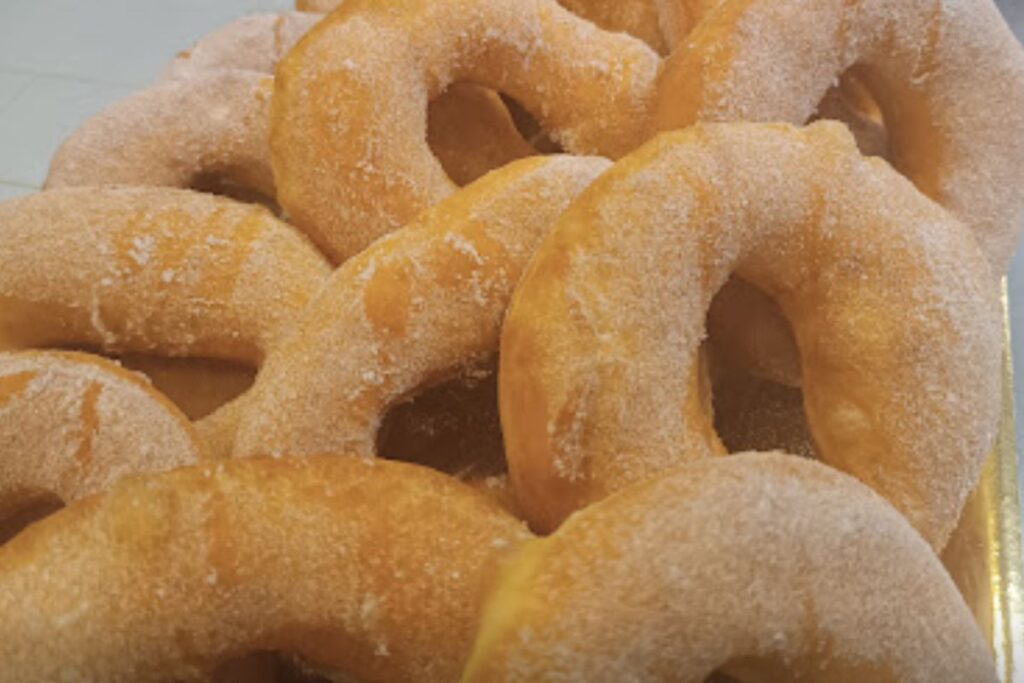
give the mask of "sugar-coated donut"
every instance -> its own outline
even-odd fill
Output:
[[[461,680],[468,682],[611,681],[701,683],[718,670],[744,681],[814,680],[931,683],[938,681],[997,682],[991,655],[958,591],[929,547],[891,506],[857,481],[818,463],[779,454],[746,454],[692,463],[675,472],[635,486],[572,517],[554,536],[527,542],[504,569],[495,594],[488,600],[473,655]]]
[[[480,494],[446,476],[412,465],[347,458],[228,461],[123,481],[105,495],[75,504],[32,526],[0,550],[0,682],[37,683],[55,680],[121,682],[209,680],[220,665],[256,651],[294,655],[307,667],[335,681],[366,680],[431,682],[456,680],[472,645],[482,604],[502,558],[529,537],[523,525]]]
[[[496,93],[469,83],[454,84],[430,103],[428,119],[427,141],[447,173],[457,185],[463,185],[510,161],[537,153],[518,132],[505,106]],[[240,19],[205,37],[190,50],[178,57],[164,73],[165,78],[182,78],[212,70],[237,69],[273,74],[279,61],[309,29],[322,19],[322,14],[287,12],[281,14],[257,15]]]
[[[255,72],[224,70],[212,70],[181,79],[165,80],[114,104],[85,122],[59,148],[52,160],[45,186],[49,188],[90,185],[141,185],[185,188],[201,186],[215,181],[255,191],[271,199],[275,192],[268,156],[269,110],[273,79]]]
[[[0,348],[83,347],[114,355],[135,354],[230,361],[234,366],[227,369],[234,389],[242,390],[251,379],[244,366],[256,367],[285,327],[326,280],[331,269],[323,258],[301,235],[262,208],[191,191],[163,188],[64,188],[0,203],[0,304]],[[224,455],[222,444],[233,436],[219,431],[227,421],[213,413],[210,425],[198,425],[208,455]],[[181,405],[198,418],[215,405],[186,393]],[[129,357],[131,366],[150,371],[162,388],[169,385],[152,371],[153,360],[139,364]],[[171,382],[174,386],[196,375],[188,374]],[[221,440],[207,444],[206,435],[219,435]]]
[[[1004,272],[1017,245],[1024,206],[1024,52],[991,0],[910,0],[895,3],[888,0],[724,0],[715,6],[688,36],[686,44],[667,59],[661,73],[652,124],[654,130],[677,129],[698,121],[806,121],[830,85],[852,65],[884,114],[891,160],[915,185],[971,227],[998,275]]]
[[[496,353],[501,322],[512,290],[532,252],[564,208],[609,164],[605,159],[555,156],[521,160],[491,173],[426,212],[403,229],[383,238],[339,268],[292,326],[293,331],[270,355],[254,386],[237,432],[235,455],[347,453],[374,456],[378,427],[386,411],[411,393]]]
[[[163,470],[196,463],[200,458],[200,444],[190,422],[168,399],[152,389],[144,379],[105,359],[80,353],[27,351],[0,353],[0,526],[14,514],[52,498],[64,504],[103,490],[128,473]]]
[[[282,328],[322,284],[331,268],[301,235],[260,207],[190,191],[165,188],[65,188],[0,202],[0,338],[8,347],[89,346],[109,352],[133,352],[214,358],[258,364]]]
[[[173,61],[159,83],[117,103],[85,122],[62,144],[52,161],[46,187],[119,184],[211,189],[243,199],[272,204],[276,192],[269,157],[269,100],[276,63],[322,16],[295,12],[276,15],[258,15],[233,22],[208,36]],[[427,140],[453,182],[462,185],[507,162],[536,153],[518,132],[504,104],[496,94],[473,84],[456,84],[431,101]]]
[[[630,35],[607,33],[549,0],[524,0],[512,4],[498,0],[350,0],[311,30],[279,65],[272,108],[271,150],[279,202],[292,219],[335,261],[344,261],[381,236],[398,228],[451,193],[456,187],[426,143],[427,103],[453,83],[467,80],[512,96],[553,133],[565,149],[574,153],[620,155],[635,147],[643,131],[660,59],[655,52]]]
[[[512,483],[532,523],[551,529],[572,510],[683,461],[717,453],[717,442],[698,382],[698,352],[710,299],[733,271],[776,299],[792,324],[802,359],[804,403],[821,460],[856,476],[888,499],[936,549],[944,546],[995,436],[1000,398],[1001,319],[994,277],[969,230],[881,160],[861,157],[845,126],[823,121],[801,130],[782,124],[707,124],[657,137],[603,175],[566,211],[538,250],[515,293],[501,334],[500,407]]]

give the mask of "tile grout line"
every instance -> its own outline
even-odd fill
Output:
[[[6,71],[0,71],[0,73],[11,73],[18,76],[26,76],[27,80],[18,87],[12,90],[10,98],[0,105],[0,113],[20,100],[24,95],[37,80],[37,76],[30,74],[25,74]]]
[[[137,82],[129,83],[121,81],[106,80],[99,78],[54,72],[44,72],[31,70],[0,64],[0,72],[16,75],[30,77],[30,83],[42,78],[108,87],[132,89],[141,89],[149,86],[149,82],[141,83]]]
[[[14,187],[20,189],[24,189],[38,191],[42,188],[38,185],[28,184],[22,181],[8,180],[0,178],[0,186]]]

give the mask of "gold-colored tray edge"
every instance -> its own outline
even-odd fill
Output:
[[[1004,315],[1004,347],[1002,412],[1000,427],[992,459],[983,476],[982,485],[985,498],[988,502],[987,526],[993,623],[993,646],[998,671],[1003,683],[1024,683],[1024,578],[1022,572],[1020,491],[1015,430],[1014,381],[1007,283],[1004,278],[1002,285],[1002,300]]]

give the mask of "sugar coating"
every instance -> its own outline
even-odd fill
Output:
[[[663,65],[652,130],[676,129],[697,121],[786,121],[796,124],[806,121],[828,88],[853,65],[883,111],[893,164],[921,189],[971,227],[998,275],[1004,273],[1018,241],[1024,200],[1024,52],[992,0],[785,0],[726,0],[711,10]]]
[[[492,173],[444,201],[401,230],[385,237],[339,268],[297,321],[292,333],[267,360],[240,424],[234,453],[241,457],[279,452],[297,456],[324,453],[374,455],[378,425],[387,409],[419,388],[452,376],[495,353],[502,319],[510,294],[534,249],[563,209],[610,164],[604,159],[561,156],[522,160]]]
[[[455,2],[354,0],[347,2],[308,33],[279,65],[273,104],[271,146],[279,201],[295,222],[337,261],[344,261],[382,235],[395,230],[454,191],[454,185],[426,144],[427,103],[454,82],[471,81],[513,96],[573,153],[620,155],[635,146],[650,99],[659,62],[658,55],[634,38],[601,30],[549,0],[508,3],[489,0],[460,0]]]
[[[656,138],[602,176],[565,212],[539,249],[514,294],[501,336],[500,409],[513,484],[532,522],[549,529],[574,508],[685,461],[711,455],[718,450],[698,381],[698,354],[710,299],[734,271],[777,301],[793,326],[802,361],[804,396],[809,424],[822,461],[855,475],[890,500],[937,549],[945,544],[995,435],[1000,397],[1001,320],[994,278],[969,231],[881,160],[862,158],[845,126],[822,122],[800,130],[783,124],[706,124]]]
[[[190,74],[187,78],[165,80],[115,103],[81,125],[60,147],[52,159],[46,183],[47,188],[90,185],[139,185],[187,188],[206,177],[221,177],[239,186],[274,196],[274,184],[268,156],[269,113],[272,78],[256,72],[220,70]]]
[[[115,353],[125,351],[171,356],[197,356],[258,364],[284,326],[322,284],[330,270],[323,258],[301,235],[260,207],[189,191],[166,188],[65,188],[0,202],[0,343],[1,347],[88,346]]]
[[[485,606],[482,628],[462,681],[607,681],[703,683],[712,672],[721,669],[741,680],[844,680],[929,683],[937,681],[997,681],[990,653],[952,581],[929,547],[891,506],[858,481],[820,464],[780,454],[749,454],[698,462],[629,489],[575,515],[551,537],[527,542],[503,571],[498,589]]]
[[[441,474],[411,465],[343,458],[227,461],[122,481],[107,495],[86,500],[37,523],[0,549],[0,678],[2,682],[47,681],[87,682],[208,681],[219,664],[257,650],[297,656],[309,668],[334,680],[453,681],[461,671],[478,625],[480,605],[495,576],[499,560],[530,537],[522,524],[477,492]]]
[[[187,418],[143,379],[102,358],[84,354],[52,352],[0,352],[0,520],[42,495],[53,495],[66,504],[103,490],[127,474],[164,470],[196,463],[200,457],[198,438]]]

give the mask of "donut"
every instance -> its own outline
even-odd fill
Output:
[[[246,189],[272,199],[275,193],[273,175],[268,161],[269,107],[273,78],[254,72],[224,70],[199,73],[186,79],[165,80],[113,104],[81,125],[55,152],[44,187],[51,188],[90,185],[126,185],[198,188],[219,184]]]
[[[526,542],[503,569],[496,590],[487,601],[472,657],[462,678],[465,683],[568,680],[702,683],[717,670],[742,680],[891,681],[930,683],[937,681],[997,682],[992,655],[950,578],[929,547],[891,506],[857,481],[821,464],[779,454],[747,454],[697,462],[632,487],[577,514],[552,536]]]
[[[280,330],[324,282],[331,269],[305,239],[262,208],[189,191],[164,188],[66,188],[0,202],[0,240],[5,247],[0,254],[0,337],[17,347],[88,346],[110,352],[120,351],[211,358],[258,365]]]
[[[885,118],[890,159],[920,190],[943,206],[971,228],[998,275],[1005,272],[1018,241],[1024,194],[1024,52],[991,0],[910,0],[906,2],[827,0],[723,0],[690,32],[684,48],[677,49],[663,64],[651,119],[651,131],[677,129],[699,121],[806,121],[831,84],[854,65],[856,76],[870,90]]]
[[[555,156],[524,159],[495,171],[427,211],[403,229],[381,239],[336,270],[292,326],[292,331],[267,359],[242,412],[233,455],[243,457],[286,453],[293,456],[341,453],[373,457],[380,423],[387,410],[421,388],[457,374],[459,369],[487,359],[497,351],[499,331],[508,299],[531,253],[564,208],[610,163],[598,158]]]
[[[211,34],[172,61],[157,84],[113,105],[83,124],[60,146],[52,161],[46,187],[118,184],[164,186],[206,190],[274,207],[275,186],[269,159],[269,97],[273,71],[278,61],[322,16],[296,12],[243,18]],[[464,184],[507,162],[536,153],[516,129],[507,109],[496,94],[471,84],[459,84],[440,94],[430,105],[429,144],[455,183]]]
[[[253,368],[258,367],[279,335],[326,280],[331,269],[324,259],[301,235],[262,208],[191,191],[165,188],[65,188],[0,202],[0,307],[0,349],[60,347],[84,348],[113,355],[142,354],[172,358],[207,359],[199,372],[209,372],[210,360],[232,363],[219,379],[232,374],[242,375],[227,391],[244,390]],[[195,418],[214,406],[186,393]],[[139,365],[132,365],[151,372],[152,363]],[[175,380],[195,380],[195,372]],[[196,386],[181,388],[195,395]]]
[[[472,645],[481,605],[502,559],[529,537],[523,525],[484,497],[449,477],[407,464],[323,457],[308,459],[231,461],[124,480],[106,494],[71,506],[32,526],[0,550],[0,662],[0,682],[75,680],[122,682],[209,680],[218,669],[253,652],[275,652],[298,657],[305,668],[334,680],[456,681]]]
[[[530,522],[540,529],[553,529],[570,511],[681,462],[721,452],[700,383],[698,356],[709,301],[733,271],[775,299],[791,322],[801,356],[805,411],[821,460],[860,479],[890,501],[937,550],[944,545],[974,484],[996,431],[1000,397],[1001,318],[994,276],[968,229],[881,160],[861,156],[844,125],[822,121],[802,130],[783,124],[705,124],[655,138],[603,175],[563,214],[535,254],[510,303],[500,344],[499,403],[512,484]]]
[[[492,169],[536,152],[518,132],[505,106],[495,92],[467,83],[453,85],[429,104],[427,140],[446,172],[460,186],[471,182]],[[280,14],[257,15],[240,19],[205,37],[190,50],[179,56],[164,73],[165,78],[180,78],[212,70],[239,69],[273,74],[278,62],[312,26],[322,19],[322,15],[302,12],[287,12]]]
[[[506,94],[522,104],[570,153],[618,156],[631,150],[641,138],[660,60],[657,54],[634,37],[605,32],[548,0],[525,0],[512,4],[496,0],[455,0],[439,3],[428,0],[350,0],[313,28],[279,64],[272,107],[271,150],[279,202],[291,218],[334,261],[343,262],[381,236],[399,228],[453,192],[456,187],[426,143],[427,103],[454,82],[469,81]]]
[[[88,354],[28,351],[0,353],[0,529],[21,513],[49,502],[65,504],[108,488],[114,481],[130,473],[163,470],[196,463],[200,457],[200,444],[189,420],[167,399],[151,388],[142,378],[109,361]]]

